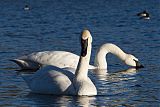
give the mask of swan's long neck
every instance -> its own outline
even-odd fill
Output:
[[[81,55],[79,60],[77,68],[75,74],[76,78],[80,78],[78,79],[84,78],[82,79],[87,78],[88,78],[88,69],[90,60],[91,52],[91,45],[88,45],[87,51],[87,55],[84,57]]]
[[[113,44],[109,43],[102,45],[97,52],[95,59],[95,67],[96,65],[98,69],[107,69],[107,65],[106,56],[108,53],[111,53],[115,55],[123,61],[124,61],[126,57],[126,53],[125,53],[117,46]]]

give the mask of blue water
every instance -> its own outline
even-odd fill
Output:
[[[160,27],[160,0],[81,0],[77,1],[71,0],[28,0],[1,0],[0,5],[1,9],[0,14],[0,60],[0,106],[67,106],[71,107],[78,106],[101,106],[136,107],[160,107]],[[90,30],[93,37],[93,47],[91,60],[91,64],[93,64],[95,54],[97,49],[101,44],[110,42],[115,44],[122,48],[126,52],[134,54],[141,62],[146,67],[136,71],[123,64],[119,59],[112,55],[108,55],[107,59],[108,63],[108,73],[109,74],[97,77],[98,87],[97,86],[99,96],[89,97],[64,96],[42,95],[32,94],[31,92],[19,73],[15,70],[18,66],[8,60],[27,54],[38,51],[53,50],[63,50],[72,52],[78,54],[80,53],[80,44],[79,40],[80,32],[86,28]],[[140,19],[135,15],[139,12],[143,11],[145,9],[151,14],[151,20],[146,20]],[[29,4],[30,10],[24,10],[25,4]]]

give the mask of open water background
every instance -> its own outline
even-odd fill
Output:
[[[30,106],[53,106],[62,107],[66,106],[70,107],[79,106],[83,106],[87,107],[94,106],[107,106],[130,107],[160,107],[160,0],[78,0],[53,0],[1,0],[0,3],[1,10],[0,11],[0,65],[0,106],[19,106],[23,107]],[[29,89],[19,73],[13,69],[18,67],[8,60],[27,54],[38,51],[55,50],[64,50],[79,54],[80,50],[79,36],[81,31],[86,28],[90,30],[93,37],[93,44],[91,62],[93,64],[95,53],[99,46],[104,43],[113,43],[122,48],[125,52],[133,54],[137,57],[145,67],[136,71],[123,64],[119,59],[112,55],[107,55],[108,69],[108,74],[97,78],[98,86],[98,96],[90,97],[63,96],[43,95],[39,95],[31,94]],[[148,20],[139,19],[136,14],[146,9],[150,14],[152,19]],[[30,10],[24,10],[25,4],[29,4]]]

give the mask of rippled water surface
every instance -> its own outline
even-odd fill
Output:
[[[149,107],[160,107],[160,10],[160,0],[84,0],[75,1],[73,0],[30,0],[26,1],[22,0],[1,0],[0,5],[1,9],[0,14],[0,60],[0,106],[67,106],[71,107],[76,106],[109,106],[128,107],[132,106]],[[123,64],[119,59],[112,55],[107,55],[108,67],[108,73],[105,75],[100,75],[96,76],[93,74],[95,78],[94,82],[98,90],[98,96],[89,97],[63,96],[43,95],[39,95],[31,93],[27,85],[22,78],[20,73],[15,70],[18,66],[8,60],[37,51],[52,50],[64,50],[79,54],[80,50],[79,36],[81,31],[86,28],[91,30],[93,38],[93,44],[91,62],[93,64],[95,54],[97,49],[101,44],[110,42],[115,44],[122,48],[126,52],[134,54],[141,62],[146,67],[138,70],[133,69],[129,69],[129,67]],[[139,19],[136,14],[145,9],[150,13],[152,19],[148,20]],[[27,3],[31,10],[23,10]]]

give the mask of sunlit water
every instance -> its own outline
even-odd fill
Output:
[[[77,106],[111,106],[128,107],[132,106],[149,107],[160,107],[160,10],[160,0],[134,0],[130,1],[114,0],[81,0],[77,1],[53,0],[55,1],[47,0],[34,0],[30,1],[18,0],[1,0],[0,5],[1,9],[0,14],[0,60],[0,106],[68,106],[72,107]],[[105,75],[100,75],[96,76],[93,74],[95,78],[94,81],[98,90],[98,96],[88,97],[65,96],[43,95],[32,94],[27,85],[22,78],[20,73],[14,70],[18,67],[13,63],[8,60],[19,56],[31,53],[31,52],[49,50],[64,50],[79,54],[80,50],[80,45],[79,40],[80,32],[85,28],[90,29],[93,39],[93,47],[91,61],[91,65],[93,63],[96,50],[101,44],[109,42],[116,44],[125,51],[133,54],[138,57],[141,62],[145,67],[136,71],[135,69],[128,69],[128,66],[124,65],[119,59],[112,55],[107,55],[108,69],[108,73]],[[140,19],[135,15],[146,8],[151,15],[151,20],[146,20]],[[24,10],[25,4],[29,5],[30,10]]]

